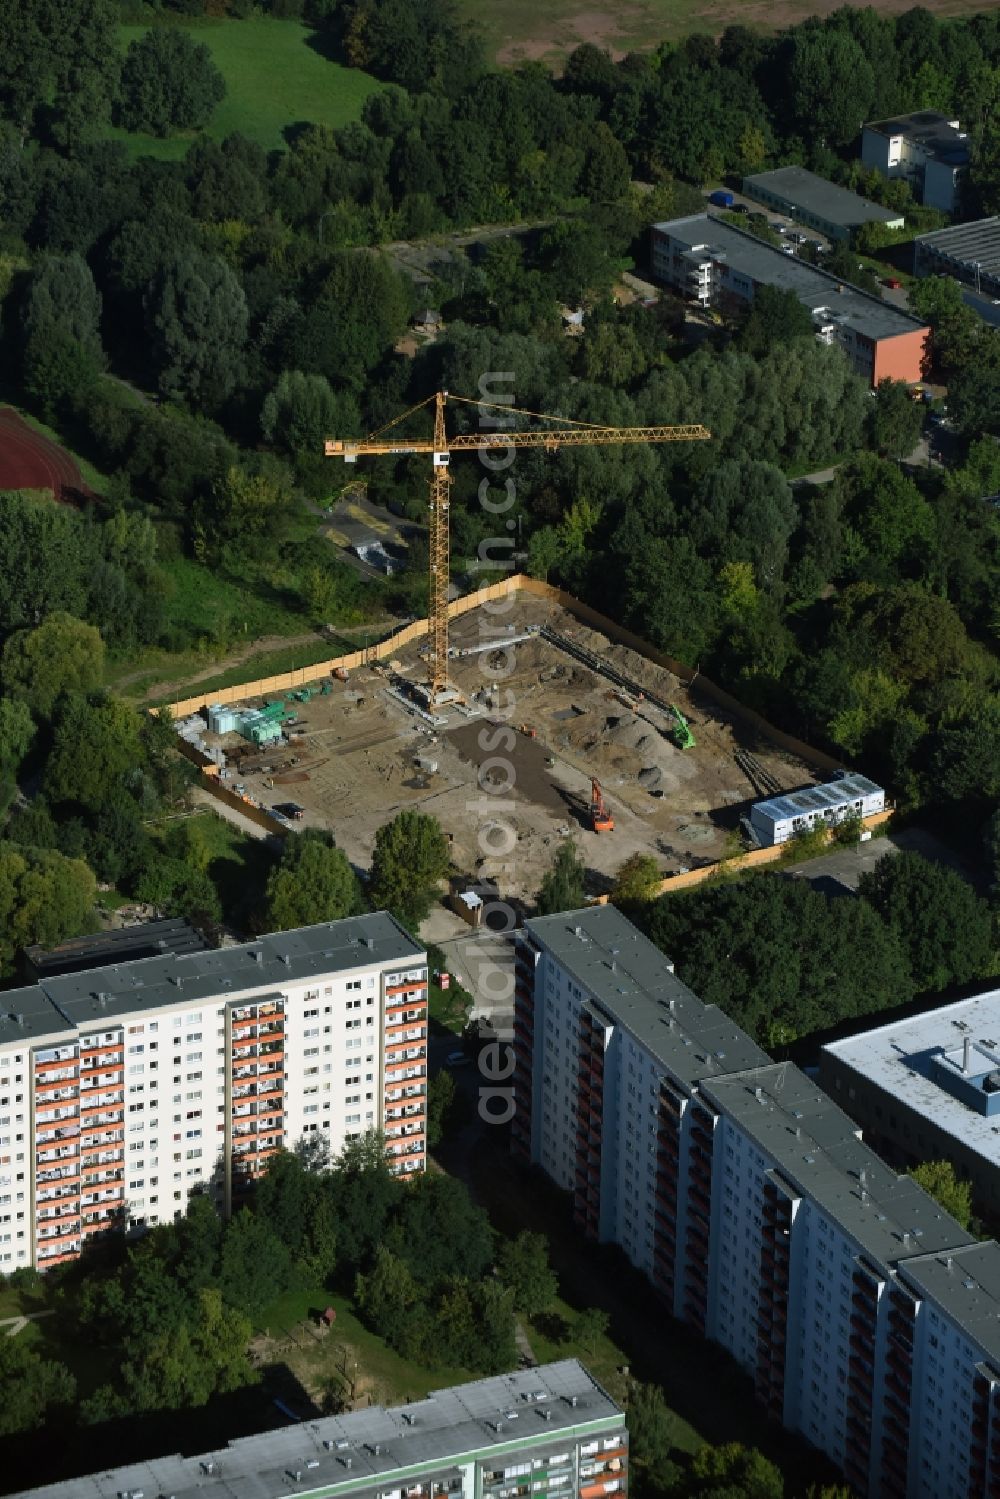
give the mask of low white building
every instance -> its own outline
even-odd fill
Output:
[[[863,127],[861,153],[862,164],[876,169],[889,178],[907,179],[918,202],[951,214],[957,206],[960,177],[970,161],[967,136],[959,127],[959,122],[932,110],[923,110],[882,121],[867,123]]]
[[[885,791],[863,775],[855,773],[844,775],[824,785],[809,787],[755,803],[751,808],[750,819],[751,827],[761,845],[767,847],[783,843],[796,835],[807,832],[820,825],[835,825],[851,818],[865,818],[885,810]]]

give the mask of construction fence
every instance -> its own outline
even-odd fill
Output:
[[[697,691],[783,750],[826,772],[843,768],[835,758],[778,729],[699,672],[680,663],[587,604],[555,586],[519,573],[455,600],[448,605],[449,620],[456,619],[473,610],[523,592],[562,607],[568,614],[672,673],[688,687],[697,681]],[[210,698],[212,703],[232,704],[269,693],[278,693],[313,683],[335,671],[349,671],[374,662],[389,660],[401,650],[428,634],[429,621],[425,618],[409,624],[377,644],[303,668],[173,702],[165,708],[178,720],[202,709]]]
[[[655,889],[654,898],[664,894],[694,887],[721,873],[735,874],[784,860],[788,863],[791,849],[790,841],[781,844],[753,850],[729,859],[705,865],[695,869],[664,877]],[[893,807],[862,819],[862,827],[869,832],[887,823],[893,815]],[[603,895],[596,898],[593,903],[602,905],[610,903],[610,896]],[[833,829],[827,832],[827,844],[834,843],[835,833]]]

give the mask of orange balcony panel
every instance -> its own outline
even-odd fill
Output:
[[[74,1057],[58,1060],[53,1059],[49,1061],[36,1063],[34,1069],[36,1077],[47,1072],[54,1070],[65,1070],[71,1068],[75,1068],[78,1064],[78,1060],[75,1056]]]
[[[64,1089],[76,1090],[79,1079],[75,1063],[71,1064],[64,1064],[61,1070],[65,1070],[66,1066],[72,1066],[73,1070],[69,1077],[54,1077],[49,1080],[44,1077],[36,1077],[35,1084],[36,1096],[45,1095]]]

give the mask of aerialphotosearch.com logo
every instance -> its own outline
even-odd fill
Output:
[[[514,671],[516,646],[506,639],[511,633],[505,618],[514,606],[515,593],[501,598],[487,601],[480,607],[480,643],[496,647],[476,653],[489,697],[489,715],[479,734],[478,796],[467,804],[467,811],[476,818],[482,883],[476,889],[483,901],[482,934],[470,958],[477,997],[492,1016],[512,1014],[514,989],[511,944],[517,916],[510,904],[495,893],[500,886],[512,886],[517,838],[513,796],[516,774],[512,758],[517,731],[509,724],[514,712],[514,693],[501,685]],[[477,573],[514,570],[515,523],[510,514],[516,498],[516,484],[509,470],[516,456],[515,446],[490,443],[479,447],[480,462],[488,472],[479,483],[479,504],[498,524],[503,516],[503,533],[482,539],[473,568]],[[493,1021],[497,1039],[481,1049],[478,1113],[487,1124],[507,1124],[515,1114],[513,1030]],[[495,408],[514,406],[514,371],[488,372],[479,380],[479,397],[486,405],[480,408],[480,428],[491,434],[513,427],[513,415]]]

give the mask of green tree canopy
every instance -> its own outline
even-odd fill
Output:
[[[130,44],[122,65],[117,106],[117,123],[127,130],[165,136],[176,130],[198,128],[206,123],[226,93],[224,78],[213,62],[209,49],[180,27],[156,27]]]
[[[374,909],[388,909],[407,927],[415,930],[426,916],[450,864],[449,845],[435,817],[412,810],[404,810],[378,830],[375,839],[368,896]]]
[[[82,860],[67,858],[52,850],[0,842],[0,967],[5,973],[10,971],[15,955],[19,950],[34,943],[49,945],[92,929],[94,917],[93,910],[97,887],[93,873]]]
[[[266,441],[290,454],[322,455],[324,440],[330,437],[360,435],[361,420],[354,398],[342,391],[334,392],[325,376],[318,374],[305,374],[300,371],[283,371],[274,389],[265,397],[261,415],[261,430]]]
[[[185,400],[193,407],[214,411],[231,393],[243,377],[243,357],[249,320],[245,294],[236,273],[222,259],[191,248],[177,251],[153,281],[146,303],[151,358],[158,371],[160,391],[169,398]]]
[[[991,910],[960,875],[911,851],[882,857],[874,869],[860,877],[858,894],[878,912],[905,952],[918,991],[937,991],[997,972]]]
[[[3,1337],[0,1341],[0,1389],[4,1392],[0,1404],[0,1436],[39,1429],[53,1406],[71,1406],[75,1398],[76,1384],[68,1369],[60,1363],[42,1358],[23,1338]]]
[[[66,692],[88,692],[99,687],[103,679],[105,648],[99,630],[58,609],[35,628],[15,631],[6,641],[0,660],[0,681],[5,692],[27,704],[39,718],[51,719],[57,700]]]
[[[54,255],[42,258],[33,272],[23,312],[23,327],[25,338],[43,341],[58,335],[71,339],[99,363],[103,358],[99,331],[102,302],[89,266],[81,255],[74,253],[62,256]]]
[[[919,1164],[907,1173],[927,1192],[966,1230],[970,1228],[972,1217],[972,1193],[970,1184],[958,1178],[952,1163],[945,1160],[932,1160]]]
[[[659,947],[676,961],[678,973],[706,1003],[716,1003],[767,1049],[852,1016],[905,1003],[915,992],[903,945],[867,902],[829,899],[806,882],[763,874],[663,897],[649,909],[648,932]]]
[[[531,1318],[550,1307],[558,1292],[558,1280],[549,1263],[548,1242],[544,1235],[526,1230],[502,1243],[497,1258],[497,1277],[501,1283],[514,1291],[514,1309]]]
[[[302,834],[290,834],[285,842],[280,862],[272,871],[267,884],[264,919],[267,930],[278,931],[334,920],[360,913],[364,908],[360,883],[344,853],[335,846],[332,836],[318,830],[307,829]]]
[[[568,840],[560,844],[551,868],[543,878],[537,901],[537,911],[539,915],[550,915],[566,910],[579,909],[585,902],[585,867],[574,843]]]

